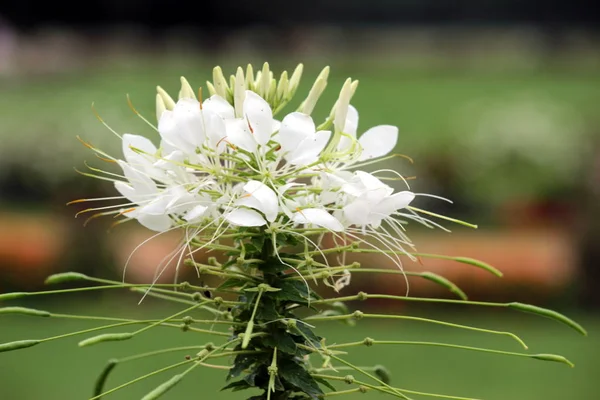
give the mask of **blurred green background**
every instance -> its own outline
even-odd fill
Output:
[[[348,358],[360,365],[382,364],[392,372],[392,383],[403,388],[491,400],[596,399],[600,386],[595,378],[600,370],[599,270],[600,206],[600,49],[597,31],[469,26],[446,28],[435,25],[409,27],[399,24],[343,25],[239,29],[226,34],[218,30],[145,30],[136,25],[95,30],[37,27],[28,29],[0,20],[0,292],[43,289],[43,278],[53,272],[72,270],[119,279],[128,255],[149,233],[130,225],[109,230],[110,221],[94,221],[84,229],[73,215],[84,207],[64,205],[75,198],[112,195],[112,184],[79,176],[73,169],[85,170],[84,160],[95,166],[104,166],[76,139],[76,135],[118,157],[121,143],[95,117],[90,104],[115,131],[142,134],[156,140],[159,136],[127,107],[126,93],[138,110],[153,122],[156,84],[175,94],[179,88],[179,76],[184,75],[193,86],[204,86],[214,65],[221,65],[226,73],[233,73],[238,64],[270,62],[273,71],[292,70],[299,61],[306,66],[298,101],[324,65],[332,66],[328,89],[315,113],[315,120],[324,119],[347,76],[361,81],[353,102],[360,112],[359,133],[377,124],[393,124],[401,128],[397,151],[414,159],[390,162],[385,166],[417,178],[412,184],[416,192],[434,193],[455,200],[453,205],[421,199],[419,206],[480,224],[478,232],[456,227],[452,235],[413,229],[420,250],[480,258],[506,272],[502,281],[469,268],[434,261],[408,268],[438,272],[453,280],[477,300],[520,301],[556,308],[581,322],[591,333],[586,339],[551,321],[512,312],[455,307],[429,308],[384,303],[370,304],[371,310],[423,316],[519,333],[534,353],[559,353],[574,361],[576,368],[524,358],[415,346],[356,348]],[[0,399],[84,399],[90,396],[95,380],[108,359],[162,348],[204,343],[208,337],[165,329],[153,330],[130,341],[77,349],[77,337],[47,343],[21,351],[0,354]],[[380,339],[433,341],[520,351],[508,338],[413,322],[383,323],[360,321],[356,327],[330,323],[318,328],[330,343],[373,337]],[[138,297],[114,293],[90,296],[54,296],[18,304],[58,312],[147,318],[169,316],[170,307],[151,299],[137,306]],[[90,322],[0,315],[0,343],[21,339],[43,338],[98,325]],[[216,391],[224,385],[224,371],[204,369],[196,371],[164,398],[240,399],[240,395]],[[127,276],[130,281],[147,282],[178,237],[166,235],[141,248],[132,259]],[[184,358],[185,352],[119,365],[108,380],[110,387]],[[361,290],[405,294],[403,279],[374,279],[360,276],[343,295]],[[137,399],[172,375],[166,372],[106,398]],[[449,296],[433,287],[414,282],[412,295]],[[383,258],[361,260],[364,266],[388,266]],[[385,397],[370,393],[347,398]],[[212,44],[212,34],[223,37]]]

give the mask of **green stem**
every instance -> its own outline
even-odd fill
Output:
[[[479,399],[461,397],[429,393],[410,390],[404,389],[398,389],[407,393],[419,395],[424,396],[442,398],[456,400],[477,400]],[[375,390],[389,394],[395,395],[396,394],[386,387],[372,385],[358,380],[353,380],[352,384],[356,384],[369,389]],[[347,379],[345,377],[341,377],[328,375],[316,374],[311,375],[317,377],[324,379],[342,381],[347,382]],[[360,387],[354,390],[354,393],[358,391],[363,392]],[[335,393],[342,393],[343,391],[338,392],[332,392]],[[324,396],[332,395],[329,393]],[[349,393],[351,391],[345,391]]]
[[[504,308],[511,308],[523,312],[530,313],[549,318],[562,323],[570,327],[585,336],[587,335],[586,330],[579,324],[567,317],[557,312],[543,308],[531,305],[516,302],[506,303],[498,303],[463,300],[459,300],[432,298],[424,298],[401,296],[378,294],[368,294],[364,292],[359,292],[358,294],[351,296],[336,297],[322,300],[316,300],[311,304],[326,304],[341,301],[349,301],[358,300],[363,301],[369,299],[386,299],[413,302],[438,303],[469,305]]]
[[[375,381],[386,388],[392,391],[400,397],[406,400],[411,400],[410,398],[402,393],[402,391],[390,386],[375,376],[361,369],[347,361],[333,354],[329,353],[328,355],[333,359],[341,363],[366,376]]]
[[[365,314],[358,310],[353,313],[349,314],[319,317],[319,316],[305,318],[305,320],[320,320],[324,321],[331,320],[341,320],[366,318],[387,319],[396,319],[417,321],[424,322],[451,327],[461,329],[506,336],[510,337],[516,341],[527,350],[528,346],[516,335],[510,332],[491,330],[453,323],[437,320],[419,317],[400,315],[374,314]]]
[[[529,358],[539,359],[549,361],[561,362],[570,366],[573,367],[573,364],[565,358],[561,356],[545,354],[532,354],[513,352],[476,347],[434,342],[412,341],[396,341],[376,340],[368,338],[362,341],[337,344],[328,346],[328,349],[335,349],[365,345],[371,346],[377,344],[408,345],[414,345],[440,347],[452,348],[466,350],[489,353]]]

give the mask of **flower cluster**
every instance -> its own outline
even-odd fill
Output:
[[[391,154],[397,143],[398,128],[390,125],[376,126],[357,136],[359,113],[350,103],[359,81],[346,80],[328,118],[318,127],[310,116],[327,83],[329,68],[324,68],[299,108],[280,119],[274,117],[291,99],[296,91],[302,70],[301,64],[288,79],[285,71],[277,81],[266,63],[255,79],[251,65],[245,72],[240,67],[228,85],[220,69],[215,67],[213,83],[207,82],[211,97],[202,100],[183,77],[177,102],[159,86],[156,98],[157,130],[161,139],[159,148],[142,135],[122,134],[124,160],[115,160],[123,170],[122,179],[115,180],[115,188],[128,202],[105,214],[115,214],[134,219],[147,228],[161,232],[177,227],[189,228],[194,236],[210,243],[229,230],[241,227],[263,227],[271,232],[282,232],[302,227],[308,229],[316,228],[357,238],[362,233],[374,233],[383,245],[399,248],[410,243],[401,226],[408,218],[427,224],[425,219],[408,207],[416,195],[408,190],[396,192],[382,180],[405,179],[395,171],[386,170],[370,173],[358,169]]]
[[[385,169],[369,173],[360,168],[391,157],[397,142],[398,128],[386,125],[376,126],[358,136],[358,112],[350,103],[358,82],[347,79],[327,119],[318,127],[310,116],[326,86],[329,69],[325,67],[298,108],[279,120],[274,117],[286,107],[297,90],[302,67],[275,80],[267,64],[255,75],[250,65],[244,72],[240,67],[228,83],[219,67],[214,70],[213,81],[206,83],[211,96],[204,101],[183,78],[177,102],[159,87],[156,101],[160,147],[140,135],[122,134],[124,160],[114,158],[90,145],[102,159],[119,164],[123,174],[93,169],[99,178],[112,180],[121,196],[82,201],[126,199],[127,203],[85,210],[124,217],[121,221],[134,220],[159,234],[175,228],[186,232],[179,259],[189,250],[187,264],[195,268],[199,282],[132,284],[70,272],[51,275],[46,284],[85,282],[89,287],[0,294],[0,302],[35,295],[124,288],[187,306],[164,319],[147,320],[62,314],[24,307],[0,307],[0,313],[102,321],[105,325],[42,339],[28,339],[0,344],[0,353],[32,347],[49,341],[111,329],[142,325],[139,329],[98,334],[78,342],[81,348],[105,342],[131,340],[157,326],[217,337],[219,344],[208,342],[194,346],[170,347],[109,361],[96,382],[91,400],[97,400],[156,374],[183,366],[187,367],[145,395],[144,400],[158,399],[199,366],[228,370],[225,389],[263,391],[247,400],[318,400],[325,397],[375,391],[406,400],[412,395],[466,400],[470,398],[434,394],[391,386],[388,372],[382,366],[366,367],[357,366],[342,358],[348,348],[364,345],[422,345],[447,347],[573,364],[559,355],[521,353],[434,342],[370,339],[331,344],[317,333],[319,321],[344,321],[351,325],[362,319],[413,320],[511,338],[526,349],[526,345],[516,334],[412,316],[350,311],[343,302],[373,299],[502,307],[549,317],[585,334],[583,327],[555,311],[516,302],[506,303],[473,302],[453,283],[435,273],[361,267],[359,263],[346,261],[345,252],[385,255],[401,266],[401,257],[417,258],[404,226],[409,219],[430,226],[440,226],[422,216],[434,216],[460,222],[411,206],[416,194],[408,190],[396,192],[383,181],[405,179],[398,173]],[[348,285],[353,272],[384,274],[426,279],[450,290],[461,300],[434,299],[361,292],[348,296],[321,297],[308,283],[321,281],[338,291]],[[172,364],[106,390],[109,374],[118,364],[195,349],[199,352]],[[478,267],[500,276],[501,272],[488,265],[471,258],[419,253],[420,257],[442,258]],[[205,262],[194,260],[193,252],[204,249],[217,251]],[[334,247],[322,245],[326,234],[334,240]],[[208,287],[202,280],[205,275],[217,278]],[[342,382],[356,387],[344,389],[332,385]],[[327,255],[339,255],[335,261]],[[224,359],[226,364],[212,364]]]

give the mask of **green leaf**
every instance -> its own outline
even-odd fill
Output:
[[[227,381],[238,376],[256,362],[257,359],[255,355],[241,354],[236,356],[233,367],[230,370],[226,378]]]
[[[304,393],[308,394],[313,399],[318,399],[323,393],[317,382],[315,380],[304,367],[288,359],[281,359],[278,364],[278,370],[281,378]]]
[[[257,309],[256,317],[255,319],[269,322],[278,319],[282,317],[277,311],[277,306],[275,301],[271,298],[267,296],[263,296]]]
[[[245,381],[244,380],[240,380],[238,381],[232,382],[227,385],[220,390],[223,391],[228,389],[232,389],[232,391],[239,391],[251,388],[252,386]]]
[[[256,255],[260,254],[262,250],[262,246],[260,247],[257,246],[252,243],[244,243],[244,247],[247,256],[252,254]]]
[[[336,391],[336,389],[330,382],[323,378],[319,377],[313,377],[313,379],[319,383],[325,386],[331,390],[334,391]]]
[[[276,236],[276,244],[278,247],[283,246],[294,246],[299,244],[300,242],[298,238],[294,235],[285,233],[278,233]]]
[[[225,281],[219,286],[218,285],[217,290],[220,290],[232,288],[242,288],[249,283],[249,281],[244,279],[238,278],[230,278]]]
[[[283,329],[278,328],[270,330],[268,336],[263,337],[263,343],[268,346],[272,348],[276,347],[280,351],[289,354],[296,354],[297,348],[296,341],[294,341],[293,337]]]
[[[314,333],[309,326],[301,322],[297,322],[296,329],[302,333],[303,337],[307,338],[311,341],[313,345],[320,347],[320,341],[322,338]]]
[[[307,286],[305,282],[297,280],[283,280],[279,285],[279,287],[282,290],[276,294],[277,298],[281,301],[288,301],[295,302],[301,304],[309,304],[309,295],[312,302],[320,298]]]
[[[289,267],[289,266],[281,263],[279,260],[275,259],[270,259],[268,263],[263,264],[260,266],[260,270],[265,274],[276,274],[284,271],[290,268]]]
[[[254,236],[251,238],[251,242],[254,247],[258,249],[258,252],[262,252],[263,247],[265,242],[265,236],[263,235],[259,235],[261,236]]]

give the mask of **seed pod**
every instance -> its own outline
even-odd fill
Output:
[[[46,317],[50,317],[51,313],[47,311],[28,308],[22,307],[5,307],[0,309],[0,314],[20,314],[33,316]]]
[[[0,352],[4,352],[26,348],[34,346],[42,342],[41,340],[19,340],[21,341],[17,341],[1,344],[0,345]]]
[[[132,333],[113,333],[111,334],[103,334],[89,338],[79,342],[78,346],[83,347],[88,346],[107,341],[120,341],[127,340],[133,337],[135,335]]]

